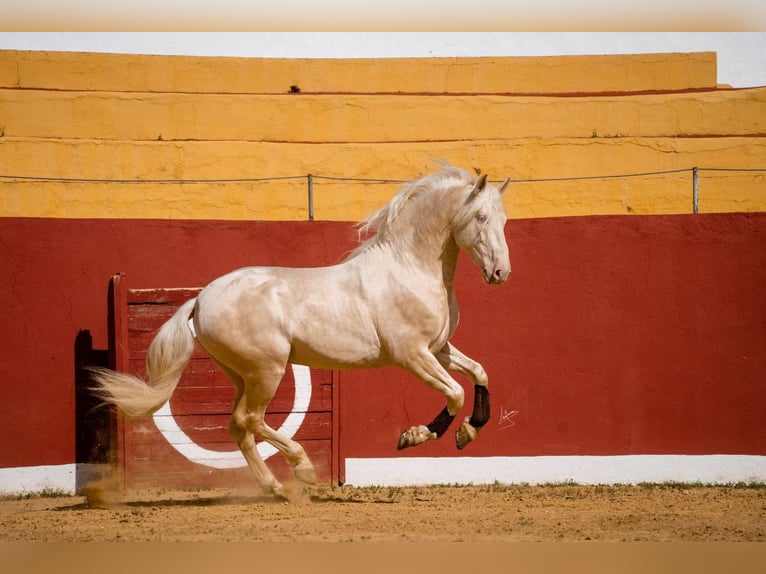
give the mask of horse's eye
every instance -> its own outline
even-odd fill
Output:
[[[488,215],[483,213],[477,215],[477,219],[479,223],[486,223],[488,219]]]

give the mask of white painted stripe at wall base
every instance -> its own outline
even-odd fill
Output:
[[[53,465],[0,469],[0,493],[9,494],[19,494],[39,492],[46,490],[61,491],[74,494],[76,482],[76,464],[64,464],[62,465]]]
[[[107,464],[73,464],[51,465],[9,468],[0,468],[0,494],[16,494],[39,493],[45,491],[50,491],[74,494],[83,486],[92,480],[100,479],[110,475],[111,467]]]
[[[350,458],[345,461],[345,484],[356,486],[410,486],[434,484],[491,484],[495,482],[511,484],[540,484],[572,481],[579,484],[628,484],[674,482],[700,482],[706,484],[725,484],[743,482],[766,482],[766,456],[742,455],[627,455],[623,456],[575,456],[415,458]]]
[[[435,484],[491,484],[495,482],[511,484],[536,484],[572,482],[580,484],[625,484],[675,482],[719,484],[766,482],[766,456],[748,455],[627,455],[620,456],[475,457],[413,458],[350,458],[345,461],[345,484],[356,486],[411,486]],[[89,481],[109,473],[109,465],[87,465],[65,464],[0,469],[0,494],[20,494],[53,490],[72,494]]]

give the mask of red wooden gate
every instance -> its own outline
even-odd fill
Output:
[[[197,346],[169,403],[152,417],[131,421],[120,417],[117,423],[117,460],[127,486],[200,487],[250,485],[253,480],[227,429],[234,396],[234,386],[216,367],[211,359]],[[333,371],[298,367],[298,371],[289,369],[267,411],[267,423],[283,432],[294,432],[293,438],[302,444],[315,465],[320,482],[338,482],[339,460],[337,445],[333,440],[338,422],[332,406],[338,401]],[[125,276],[117,274],[111,280],[113,314],[111,343],[113,368],[141,376],[145,374],[146,350],[160,326],[173,315],[179,306],[199,292],[199,288],[126,289]],[[258,448],[279,480],[291,480],[292,474],[284,458],[265,443]]]

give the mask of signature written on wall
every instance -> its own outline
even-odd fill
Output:
[[[501,407],[500,412],[501,410],[498,425],[499,430],[503,430],[515,426],[516,422],[512,419],[517,415],[519,411],[515,410],[509,410]]]

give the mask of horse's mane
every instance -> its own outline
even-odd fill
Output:
[[[446,162],[438,161],[443,170],[405,183],[391,200],[385,205],[373,212],[368,217],[357,224],[357,228],[359,237],[371,235],[357,246],[349,255],[347,259],[354,257],[374,246],[392,239],[392,228],[411,204],[412,199],[423,194],[438,192],[460,185],[473,185],[478,178],[466,170],[453,166]]]

